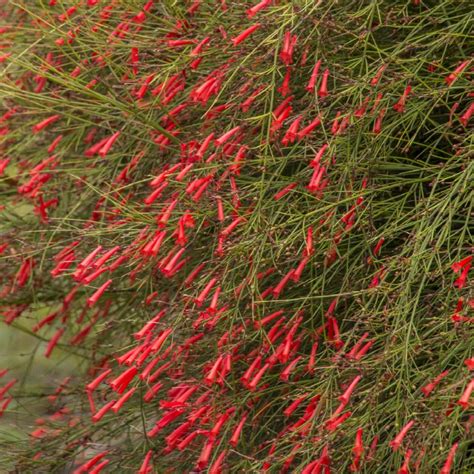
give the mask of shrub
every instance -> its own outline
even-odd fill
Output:
[[[41,390],[31,382],[31,362],[7,368],[2,373],[0,411],[6,426],[19,425],[29,434],[2,439],[4,464],[17,472],[178,472],[399,472],[468,472],[473,468],[470,435],[472,419],[472,283],[469,278],[472,256],[474,160],[470,120],[474,110],[472,87],[472,4],[462,1],[271,1],[257,2],[88,0],[4,1],[2,6],[0,191],[2,202],[1,306],[5,324],[36,337],[46,358],[69,361],[67,378],[48,370]]]

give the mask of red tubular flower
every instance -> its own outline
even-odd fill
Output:
[[[459,289],[463,289],[466,284],[468,275],[471,265],[470,263],[465,266],[464,267],[458,279],[457,278],[453,285]]]
[[[218,287],[217,287],[215,291],[210,304],[206,311],[209,313],[215,313],[217,309],[218,299],[221,292],[222,291],[220,286]]]
[[[315,168],[315,169],[319,169],[320,163],[323,156],[329,145],[326,143],[321,147],[311,162],[309,166]]]
[[[200,455],[198,459],[197,464],[198,469],[203,469],[208,465],[213,446],[214,446],[214,439],[210,438],[204,445]]]
[[[8,382],[5,386],[0,389],[0,401],[8,391],[9,390],[17,383],[17,379],[12,379],[12,380]]]
[[[284,369],[280,375],[280,379],[284,381],[288,381],[291,373],[293,371],[297,364],[302,358],[302,356],[297,356],[294,360],[290,362],[286,368]]]
[[[460,64],[454,71],[454,72],[449,74],[446,78],[446,83],[450,86],[454,84],[458,78],[461,73],[465,70],[470,62],[470,60],[466,60]]]
[[[337,416],[331,418],[331,419],[326,422],[325,426],[328,431],[334,431],[348,418],[352,415],[352,412],[347,412],[340,416]]]
[[[157,216],[157,223],[159,227],[165,227],[173,211],[177,205],[179,200],[175,199],[162,211],[162,213]]]
[[[108,268],[100,268],[95,271],[91,273],[86,276],[83,276],[80,280],[82,284],[87,285],[88,285],[102,274],[108,270]]]
[[[63,334],[65,331],[64,327],[57,330],[57,331],[53,336],[49,342],[46,349],[45,354],[44,354],[46,358],[50,358],[49,357],[57,344],[60,338]]]
[[[259,321],[255,321],[254,324],[255,329],[257,329],[260,327],[264,326],[275,319],[282,315],[285,312],[281,309],[273,313],[266,316]]]
[[[381,109],[374,123],[373,129],[373,133],[378,134],[381,132],[382,128],[382,122],[386,111],[385,109]]]
[[[101,382],[105,380],[107,377],[112,371],[112,369],[107,369],[98,376],[91,382],[86,386],[86,390],[91,392],[92,391],[99,386]]]
[[[199,55],[201,52],[204,46],[208,44],[210,41],[210,37],[206,37],[198,43],[198,45],[191,51],[190,55],[191,57],[195,57]]]
[[[280,293],[284,290],[285,287],[292,277],[295,270],[291,269],[282,279],[272,291],[272,294],[275,299],[279,297]]]
[[[99,156],[104,157],[105,157],[110,150],[116,140],[117,140],[121,133],[119,130],[118,132],[116,132],[111,136],[107,139],[98,152]]]
[[[220,236],[224,237],[222,238],[227,238],[237,226],[239,224],[244,221],[244,218],[238,216],[233,220],[231,224],[230,224],[220,232]]]
[[[50,271],[50,273],[53,278],[57,278],[73,264],[75,260],[75,255],[73,250],[70,254],[66,255],[65,255],[64,259],[59,261],[55,267]]]
[[[179,451],[181,451],[185,449],[201,432],[198,430],[196,430],[185,437],[182,441],[178,443],[177,447]]]
[[[144,79],[142,84],[136,92],[135,95],[139,100],[143,98],[146,94],[147,93],[149,84],[154,80],[155,74],[150,74],[152,75],[149,75]]]
[[[356,354],[354,357],[355,360],[360,360],[368,351],[374,343],[374,341],[368,341]]]
[[[220,355],[217,359],[204,379],[206,383],[210,385],[213,384],[216,380],[219,368],[223,360],[224,355]]]
[[[224,424],[226,423],[230,416],[234,413],[235,409],[233,406],[232,408],[228,409],[225,413],[221,414],[216,422],[208,434],[209,439],[211,439],[215,440]]]
[[[294,182],[285,187],[276,193],[273,197],[274,200],[278,200],[285,196],[286,195],[293,189],[298,185],[296,184],[298,183]]]
[[[162,244],[166,236],[166,231],[157,231],[155,235],[151,241],[146,245],[145,246],[141,251],[142,254],[147,255],[151,255],[155,256],[158,254]]]
[[[309,183],[307,186],[307,188],[310,192],[315,193],[321,190],[323,186],[324,180],[323,182],[323,177],[327,169],[323,166],[320,167],[316,167],[314,170],[313,174]]]
[[[164,357],[156,357],[149,362],[145,368],[141,373],[139,377],[142,380],[146,380],[149,376],[151,372],[154,368]],[[174,346],[173,345],[172,343],[169,347],[170,347]]]
[[[381,252],[380,251],[385,239],[383,237],[379,239],[372,252],[374,256],[379,256],[377,255]],[[373,262],[372,258],[370,257],[367,258],[367,263],[370,264]]]
[[[412,419],[411,421],[406,424],[401,430],[399,433],[389,444],[393,451],[397,451],[400,447],[403,440],[407,433],[415,423]]]
[[[240,147],[234,159],[234,161],[230,167],[229,165],[229,171],[236,175],[240,175],[240,170],[242,166],[243,161],[245,160],[245,156],[247,152],[248,148],[246,145],[244,145]]]
[[[357,353],[360,349],[361,348],[364,341],[369,335],[369,333],[367,332],[363,334],[359,340],[353,347],[349,353],[347,355],[348,358],[354,358]]]
[[[149,450],[146,455],[140,468],[137,474],[148,474],[153,471],[151,465],[150,467],[150,462],[153,454],[153,450]]]
[[[163,182],[149,195],[144,199],[144,203],[148,206],[150,205],[157,199],[161,196],[168,185],[168,182]]]
[[[474,389],[474,379],[473,379],[467,384],[466,388],[460,398],[457,402],[457,404],[463,407],[463,409],[468,409],[470,405],[469,399]]]
[[[306,91],[311,91],[315,88],[318,77],[319,70],[321,65],[321,60],[318,60],[313,68],[309,83],[306,87]]]
[[[100,287],[97,290],[92,296],[87,299],[87,303],[89,307],[93,307],[96,303],[111,284],[112,284],[113,281],[114,280],[110,279],[107,281]]]
[[[472,358],[465,359],[464,362],[464,363],[470,371],[474,370],[474,357],[470,357]]]
[[[431,382],[421,388],[422,393],[427,397],[431,394],[431,393],[441,381],[442,379],[448,375],[449,371],[450,370],[446,370],[441,373]]]
[[[285,98],[279,106],[274,110],[272,114],[275,119],[278,119],[284,111],[288,108],[290,103],[294,98],[294,96],[290,96],[286,98]],[[290,109],[291,111],[291,106]]]
[[[184,46],[191,45],[195,44],[195,40],[189,39],[178,39],[174,40],[168,40],[167,43],[168,46],[174,48]]]
[[[146,323],[142,328],[141,330],[135,333],[134,334],[135,338],[138,339],[144,338],[143,337],[148,334],[151,334],[157,325],[160,320],[164,317],[166,313],[166,309],[163,309],[151,320]]]
[[[137,373],[138,372],[136,367],[132,366],[112,381],[111,380],[110,385],[113,390],[120,394],[123,393]]]
[[[459,444],[458,442],[455,442],[450,449],[446,460],[443,466],[440,471],[440,474],[449,474],[453,463],[457,448],[458,448]]]
[[[174,449],[177,443],[182,436],[187,434],[188,431],[192,424],[190,421],[188,421],[183,423],[177,428],[169,435],[165,438],[167,445],[167,452],[168,452]]]
[[[148,403],[149,402],[155,397],[159,390],[163,387],[163,383],[161,382],[157,382],[159,383],[154,384],[146,393],[144,396],[144,401]]]
[[[168,412],[159,420],[158,420],[153,428],[146,434],[150,437],[154,437],[162,430],[185,412],[183,409],[177,409]]]
[[[13,400],[13,397],[11,396],[9,397],[4,399],[0,401],[0,417],[2,416],[7,409],[10,404]]]
[[[460,116],[460,121],[464,127],[467,127],[469,121],[474,113],[474,102],[472,102],[468,107],[461,117]]]
[[[102,247],[100,244],[97,248],[90,253],[78,264],[77,269],[74,273],[73,276],[79,278],[86,268],[87,269],[92,263],[92,262],[96,256],[100,253],[102,249]]]
[[[347,404],[348,403],[352,393],[359,382],[361,380],[362,376],[359,375],[354,378],[345,391],[342,395],[338,397],[338,401],[339,399],[343,404]]]
[[[328,90],[327,85],[330,72],[330,71],[327,67],[323,73],[323,74],[319,90],[318,91],[318,96],[322,98],[327,96],[328,94]]]
[[[285,65],[288,66],[292,63],[293,59],[293,53],[297,40],[297,36],[295,35],[292,36],[290,31],[286,31],[284,36],[283,45],[279,55],[280,58]]]
[[[110,462],[110,460],[104,460],[94,468],[89,471],[89,474],[99,474]]]
[[[255,369],[259,368],[261,364],[262,358],[261,356],[257,356],[252,362],[244,374],[241,378],[242,384],[247,385],[249,380],[255,370]]]
[[[243,112],[247,112],[248,111],[255,100],[260,93],[265,87],[263,86],[259,86],[247,99],[240,104],[240,107]]]
[[[119,400],[115,402],[115,404],[110,409],[116,413],[117,413],[127,400],[135,393],[137,387],[133,387],[124,394],[122,396]]]
[[[367,455],[367,459],[370,460],[376,459],[375,458],[375,452],[376,452],[379,439],[379,435],[375,435],[370,445],[368,454]]]
[[[220,146],[224,145],[227,141],[239,132],[241,128],[240,126],[236,126],[227,132],[217,139],[214,142],[217,147]]]
[[[322,469],[321,464],[319,459],[316,460],[311,462],[305,466],[301,472],[301,474],[307,474],[318,473],[318,474],[322,472]]]
[[[11,55],[11,53],[6,53],[4,54],[0,54],[0,64],[4,63]]]
[[[281,141],[282,144],[285,145],[295,142],[295,141],[298,137],[298,133],[299,125],[302,119],[302,116],[298,116],[290,125],[287,131]]]
[[[362,439],[363,432],[362,428],[358,428],[355,439],[354,446],[352,450],[353,455],[353,459],[352,463],[350,467],[351,472],[358,472],[360,467],[360,461],[362,456],[364,452],[363,441],[363,437]]]
[[[188,276],[184,282],[184,286],[189,287],[197,277],[201,271],[202,271],[206,264],[205,261],[194,268],[190,274]]]
[[[279,115],[274,114],[275,119],[273,121],[271,127],[271,132],[272,134],[276,132],[276,131],[280,129],[283,123],[288,117],[291,113],[292,109],[292,107],[288,105],[283,109]]]
[[[246,10],[246,13],[249,19],[256,15],[258,12],[267,7],[272,3],[272,0],[261,0],[259,3],[250,8]]]
[[[209,474],[220,474],[223,472],[222,467],[224,461],[227,454],[227,450],[225,450],[221,452],[212,465],[209,470]]]
[[[305,267],[307,264],[310,258],[308,255],[304,254],[299,263],[292,276],[291,275],[291,280],[294,282],[298,282],[300,279]]]
[[[251,392],[252,391],[256,390],[256,388],[261,379],[270,366],[270,364],[266,363],[256,374],[252,380],[248,383],[248,388]]]
[[[387,65],[385,64],[380,67],[373,78],[371,79],[370,84],[372,86],[374,86],[378,84],[383,73],[387,67]]]
[[[321,120],[320,117],[317,117],[311,121],[308,125],[298,132],[298,138],[301,139],[306,136],[308,135],[316,128],[321,124]]]
[[[5,159],[0,159],[0,176],[2,176],[6,168],[9,164],[11,160],[10,158],[3,158]]]
[[[94,262],[93,266],[97,268],[101,267],[104,263],[105,263],[116,253],[120,250],[120,246],[115,246],[104,254],[104,255]]]
[[[168,328],[160,333],[157,337],[151,344],[151,348],[152,352],[156,352],[160,350],[166,340],[173,331],[173,329],[172,328]]]
[[[237,36],[231,40],[234,46],[238,45],[248,38],[254,31],[258,29],[261,25],[260,23],[256,23],[245,30]]]
[[[314,374],[315,370],[314,369],[316,357],[316,355],[318,347],[318,342],[316,341],[312,346],[308,363],[307,368],[307,369],[310,374]]]
[[[411,86],[409,85],[408,84],[398,102],[393,106],[393,109],[400,113],[404,113],[406,100],[411,90]]]
[[[202,306],[203,303],[206,298],[214,285],[216,284],[217,280],[217,278],[212,278],[198,296],[195,300],[195,302],[198,307]]]
[[[365,115],[369,99],[369,97],[366,97],[363,102],[361,106],[354,112],[354,116],[358,118],[359,118]]]
[[[293,446],[288,457],[286,459],[283,465],[282,471],[285,472],[289,469],[296,455],[300,449],[302,445],[302,443],[297,443],[293,445]]]
[[[34,259],[30,257],[23,260],[21,265],[15,277],[15,281],[17,286],[21,288],[21,287],[25,286],[31,275],[35,264]]]
[[[92,416],[92,420],[94,424],[95,423],[101,420],[105,414],[109,411],[116,402],[113,400],[107,403],[99,410]]]
[[[412,449],[408,449],[405,454],[405,457],[404,462],[402,466],[397,472],[397,474],[409,474],[409,462],[411,457],[413,453],[413,451]]]
[[[285,409],[283,413],[285,417],[289,417],[307,397],[309,395],[305,394],[297,398]]]
[[[94,465],[95,465],[103,458],[108,454],[109,454],[109,451],[105,451],[103,452],[98,454],[92,458],[84,464],[79,468],[74,471],[73,474],[79,474],[84,473],[92,469]]]
[[[63,137],[63,135],[58,135],[49,146],[47,150],[48,153],[51,154],[54,152],[59,144]],[[0,176],[1,174],[1,167],[0,169]]]
[[[86,150],[84,154],[88,157],[91,157],[98,153],[100,149],[104,146],[104,144],[108,141],[109,137],[105,137],[105,138],[96,143]]]
[[[282,96],[282,97],[286,97],[291,91],[289,86],[291,77],[291,69],[287,68],[282,84],[277,90]]]
[[[169,276],[173,273],[173,269],[174,269],[178,262],[178,261],[186,250],[184,247],[180,249],[177,252],[164,262],[160,264],[160,268],[164,276]]]
[[[328,317],[327,326],[327,338],[330,343],[338,350],[343,346],[343,342],[340,338],[340,333],[338,324],[337,320],[333,317]]]
[[[473,256],[468,256],[461,260],[452,264],[451,269],[456,273],[460,273],[466,266],[470,266],[473,259]]]
[[[33,133],[37,133],[44,129],[61,118],[61,116],[57,114],[50,117],[46,119],[33,126]]]

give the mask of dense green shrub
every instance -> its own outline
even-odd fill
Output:
[[[3,0],[1,33],[0,214],[0,304],[5,324],[36,337],[46,358],[68,359],[67,379],[49,368],[41,388],[31,380],[38,358],[24,357],[25,364],[4,367],[0,381],[2,431],[22,427],[11,436],[2,436],[2,464],[13,472],[211,472],[388,473],[472,472],[472,330],[474,301],[469,273],[473,251],[473,69],[472,2],[456,0],[418,1],[319,0],[269,1]]]

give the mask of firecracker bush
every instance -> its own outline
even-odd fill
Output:
[[[473,473],[473,307],[472,285],[474,178],[472,119],[474,112],[472,2],[459,0],[264,0],[260,1],[176,0],[1,0],[0,48],[0,308],[3,324],[37,338],[43,358],[72,355],[75,363],[67,374],[48,376],[46,389],[37,391],[29,382],[32,361],[12,367],[2,361],[0,396],[2,431],[21,417],[24,436],[1,438],[0,464],[17,473],[281,473]],[[38,398],[49,406],[40,414],[35,408]]]

